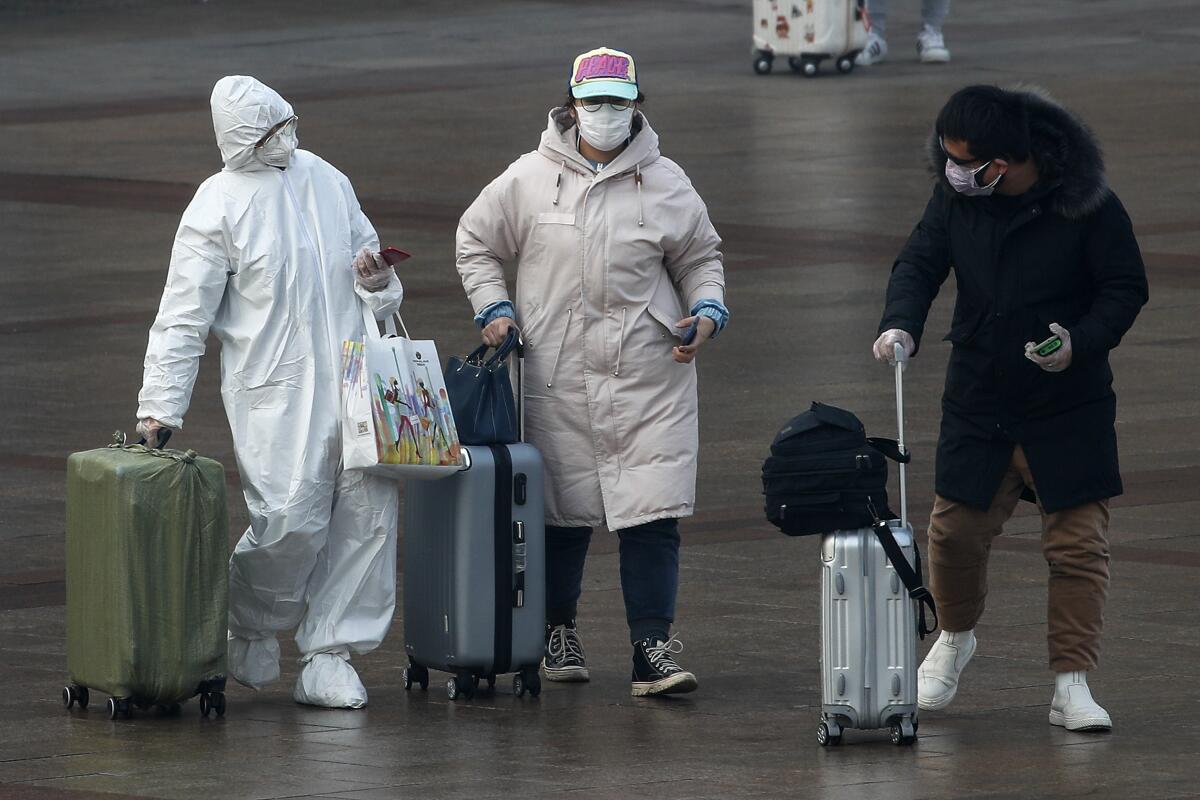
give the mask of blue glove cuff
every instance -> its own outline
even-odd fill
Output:
[[[484,308],[479,314],[474,317],[474,321],[482,328],[499,318],[504,317],[515,319],[515,311],[514,307],[510,301],[506,300],[496,302]]]

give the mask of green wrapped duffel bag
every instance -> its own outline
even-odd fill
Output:
[[[223,465],[193,452],[123,444],[124,436],[117,434],[118,445],[72,454],[68,460],[67,493],[67,658],[71,681],[62,694],[66,706],[87,706],[89,688],[111,695],[106,708],[110,717],[130,716],[133,708],[163,707],[169,709],[199,694],[202,714],[224,714],[228,588],[228,523]]]

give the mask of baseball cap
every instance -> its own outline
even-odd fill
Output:
[[[601,96],[612,96],[631,100],[635,100],[639,94],[634,61],[629,54],[608,48],[602,47],[581,54],[575,58],[569,84],[572,96],[578,98]]]

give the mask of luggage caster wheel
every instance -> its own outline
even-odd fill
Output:
[[[915,730],[912,728],[911,724],[906,721],[902,723],[893,723],[890,727],[890,734],[891,742],[898,746],[912,745],[916,740]]]
[[[840,73],[847,74],[849,73],[854,69],[855,63],[853,59],[849,56],[844,56],[837,60],[836,67]]]
[[[540,674],[536,671],[531,671],[527,676],[525,680],[528,691],[531,697],[535,698],[539,697],[542,690]]]
[[[523,697],[526,691],[525,681],[521,673],[517,673],[513,678],[513,693],[518,698]]]
[[[803,75],[810,78],[817,76],[819,69],[818,63],[814,61],[806,61],[803,65],[801,70]]]
[[[209,717],[212,710],[211,702],[209,693],[205,692],[200,694],[200,710],[202,717],[207,718]]]
[[[422,690],[427,690],[429,686],[430,678],[428,670],[424,667],[420,666],[415,666],[416,673],[414,676],[415,681],[419,684]]]
[[[489,674],[487,677],[487,687],[489,691],[494,690],[497,680],[497,676],[494,674]]]
[[[122,717],[128,719],[132,719],[132,707],[130,701],[126,699],[119,699],[110,697],[107,702],[106,709],[110,720],[115,720]]]
[[[402,684],[405,691],[410,691],[413,685],[413,678],[409,668],[405,667],[402,671]]]
[[[211,694],[210,699],[210,706],[212,710],[218,718],[223,718],[226,711],[226,700],[223,692],[216,692]]]
[[[81,709],[86,709],[89,702],[89,693],[87,688],[75,684],[71,684],[64,687],[62,694],[63,704],[68,709],[72,709],[74,705],[78,704]]]
[[[817,732],[817,741],[820,746],[827,747],[835,743],[834,738],[831,734],[828,725],[823,722],[818,725]]]
[[[753,68],[755,73],[761,75],[769,74],[772,70],[773,64],[773,55],[765,51],[759,51],[755,56],[753,63]]]

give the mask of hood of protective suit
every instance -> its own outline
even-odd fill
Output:
[[[269,169],[268,165],[257,159],[253,147],[273,127],[295,115],[292,106],[274,90],[255,78],[247,76],[226,76],[216,83],[210,98],[215,136],[227,171],[249,171]]]

